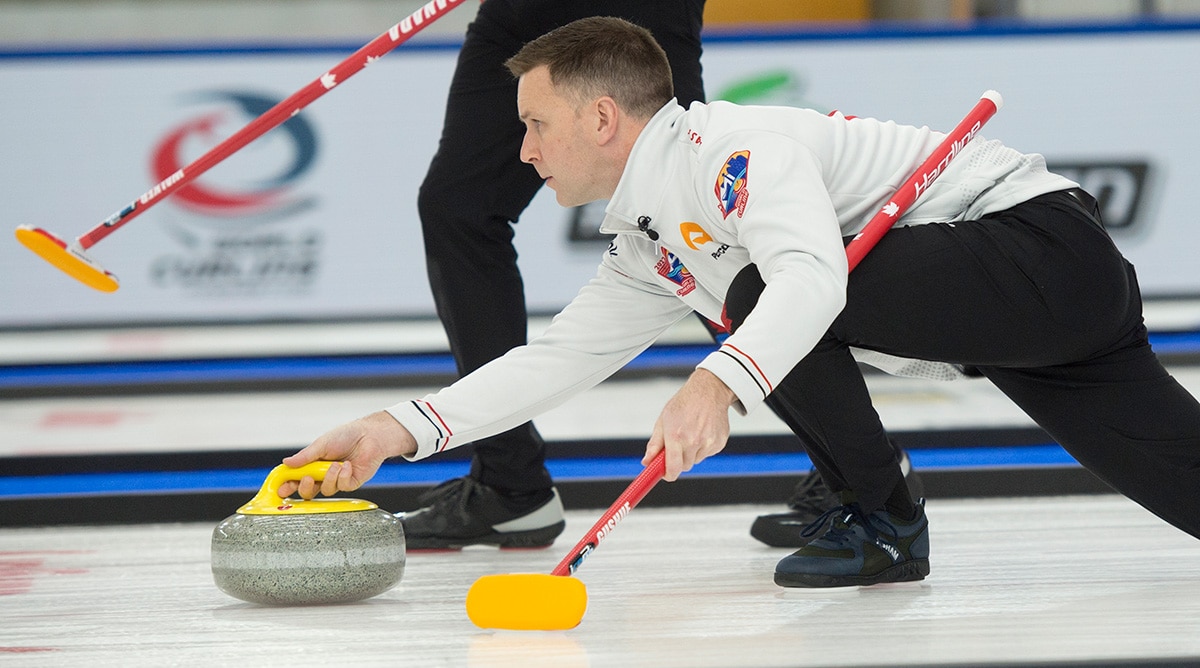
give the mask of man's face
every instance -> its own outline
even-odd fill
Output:
[[[577,110],[571,101],[559,94],[553,86],[547,66],[540,66],[522,75],[518,83],[517,105],[519,116],[525,125],[526,130],[520,153],[521,160],[534,166],[547,185],[555,191],[558,203],[565,207],[576,206],[608,197],[612,193],[604,193],[597,182],[595,164],[599,157],[595,140],[594,119],[587,109]]]

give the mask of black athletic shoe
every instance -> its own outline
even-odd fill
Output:
[[[419,497],[422,507],[414,511],[397,514],[403,524],[407,550],[458,549],[471,545],[495,545],[501,548],[542,548],[550,546],[565,527],[563,508],[558,492],[554,487],[540,492],[508,495],[468,477],[449,480]]]
[[[818,535],[810,543],[779,562],[774,575],[775,584],[785,587],[831,587],[858,586],[923,580],[930,572],[928,524],[922,500],[916,505],[916,516],[905,520],[882,509],[865,515],[856,504],[831,509],[805,532]]]
[[[814,469],[800,479],[792,497],[788,502],[789,512],[763,515],[756,518],[750,530],[751,536],[770,546],[794,548],[805,546],[813,537],[802,536],[803,530],[829,509],[840,506],[842,501],[825,484],[819,473]],[[924,497],[924,488],[919,476],[912,467],[907,452],[901,451],[901,467],[912,498],[917,499]]]

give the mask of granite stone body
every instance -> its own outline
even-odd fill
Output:
[[[380,509],[358,511],[298,514],[234,514],[220,523],[212,533],[211,559],[214,581],[221,590],[238,599],[266,605],[309,605],[353,602],[375,596],[392,588],[402,579],[405,563],[405,542],[402,524],[394,515]]]

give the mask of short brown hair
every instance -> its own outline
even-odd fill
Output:
[[[542,65],[548,67],[551,82],[583,103],[608,95],[629,114],[648,119],[674,96],[671,71],[667,56],[648,30],[622,19],[611,17],[588,17],[562,26],[524,45],[520,51],[504,63],[511,73],[518,77]]]

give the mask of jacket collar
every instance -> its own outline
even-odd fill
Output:
[[[606,208],[606,215],[600,229],[600,233],[615,234],[641,231],[637,222],[644,217],[649,217],[651,228],[669,188],[669,182],[676,169],[676,153],[671,149],[679,134],[673,130],[686,111],[673,98],[654,115],[640,133],[632,149],[616,189]]]

